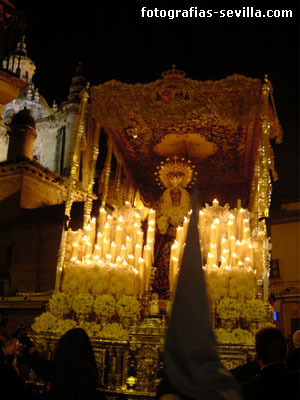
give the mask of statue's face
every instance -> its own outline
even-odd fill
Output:
[[[170,193],[172,200],[172,201],[177,203],[180,202],[181,198],[181,190],[177,188],[175,188],[171,190]]]

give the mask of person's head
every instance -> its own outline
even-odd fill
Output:
[[[170,197],[171,195],[172,202],[174,206],[179,205],[181,200],[181,191],[180,189],[175,187],[176,188],[172,188],[170,192]]]
[[[14,321],[6,318],[2,320],[0,324],[0,334],[7,340],[11,339],[15,334],[16,330],[16,325]]]
[[[256,334],[255,338],[257,358],[260,366],[265,366],[269,364],[276,363],[280,363],[285,362],[287,354],[287,343],[285,338],[283,334],[279,329],[270,327],[271,328],[263,328],[259,330]]]
[[[93,398],[96,390],[98,375],[97,367],[93,350],[89,338],[84,330],[80,328],[74,328],[65,333],[58,342],[53,361],[51,384],[51,389],[53,393],[53,398],[61,398],[62,394],[67,398],[72,398],[88,400]]]
[[[300,348],[300,330],[298,330],[294,332],[292,338],[294,347],[296,348]]]

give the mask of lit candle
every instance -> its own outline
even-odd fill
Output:
[[[139,292],[140,296],[143,296],[144,292],[145,284],[145,261],[144,259],[140,257],[138,261],[139,280]],[[147,277],[147,282],[148,280],[148,275]]]
[[[177,242],[181,244],[183,241],[183,228],[182,226],[178,226],[176,232],[176,238]]]
[[[102,230],[105,224],[106,224],[107,214],[105,209],[104,208],[100,208],[100,217],[99,230]]]
[[[110,240],[109,240],[105,238],[103,240],[103,256],[104,258],[109,251],[110,245]]]
[[[233,215],[231,213],[232,218],[229,217],[228,223],[227,226],[227,237],[230,238],[230,237],[235,235],[235,220]]]
[[[136,240],[138,245],[142,247],[143,245],[143,233],[142,231],[138,231],[137,234],[137,238]],[[152,236],[151,238],[153,238]],[[152,229],[153,231],[153,228]],[[149,229],[148,230],[149,232]]]
[[[90,224],[88,224],[85,229],[85,234],[87,238],[88,241],[90,241],[91,237],[91,228]]]
[[[189,218],[185,217],[184,216],[183,227],[183,242],[187,241],[186,240],[186,238],[188,230],[189,222]]]
[[[96,218],[93,217],[91,220],[90,224],[91,232],[90,237],[90,241],[92,244],[93,247],[95,243],[96,231]]]
[[[211,244],[215,244],[216,242],[216,226],[213,222],[211,225],[210,234],[210,242]]]
[[[123,228],[118,225],[116,228],[115,237],[116,250],[116,254],[119,254],[120,252],[121,247],[122,243]]]
[[[77,244],[76,242],[72,244],[72,250],[71,257],[76,259],[78,255],[78,242]]]
[[[94,249],[94,253],[96,257],[97,255],[100,259],[102,256],[102,247],[100,247],[100,246],[96,244]]]
[[[155,209],[154,211],[151,207],[148,214],[148,220],[155,220],[155,213],[156,215]]]
[[[128,264],[132,266],[134,265],[135,258],[134,255],[130,254],[128,256]]]
[[[103,240],[103,236],[101,232],[98,232],[97,235],[97,240],[96,244],[100,247],[102,247],[103,243],[102,244]]]
[[[117,254],[116,252],[117,246],[115,242],[112,242],[111,245],[110,250],[111,258],[111,262],[114,263],[116,258],[116,254]]]
[[[105,238],[103,239],[110,240],[111,226],[112,225],[108,222],[106,222],[104,226],[103,236]]]
[[[126,258],[126,248],[123,244],[121,247],[120,256],[122,261],[124,261]]]
[[[127,258],[129,254],[132,254],[132,241],[131,237],[127,236],[126,237],[126,256]]]
[[[138,244],[136,244],[135,249],[134,260],[135,258],[135,266],[137,269],[138,265],[138,261],[139,259],[142,255],[142,246],[141,246]]]

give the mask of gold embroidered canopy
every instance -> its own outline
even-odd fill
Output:
[[[147,84],[127,84],[113,80],[100,85],[91,87],[91,101],[89,113],[101,125],[111,138],[115,154],[121,159],[125,170],[129,172],[145,201],[151,203],[161,195],[161,189],[157,186],[155,171],[157,166],[168,157],[177,156],[192,160],[197,172],[197,180],[202,190],[203,201],[209,201],[217,195],[221,201],[232,203],[234,199],[241,198],[243,205],[248,206],[253,189],[253,181],[257,173],[259,145],[263,143],[263,121],[267,117],[267,135],[280,141],[281,132],[274,108],[268,99],[267,112],[264,101],[263,88],[264,82],[236,74],[218,81],[197,81],[185,77],[185,73],[174,68],[161,74],[163,78]],[[268,139],[267,152],[267,163],[272,168],[273,164],[272,152]],[[266,91],[272,92],[271,84],[267,82]]]

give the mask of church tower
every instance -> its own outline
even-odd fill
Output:
[[[34,74],[36,69],[34,62],[27,56],[27,53],[25,41],[25,36],[23,35],[20,41],[17,45],[15,52],[3,60],[3,68],[17,75],[21,79],[27,83],[31,83]]]

